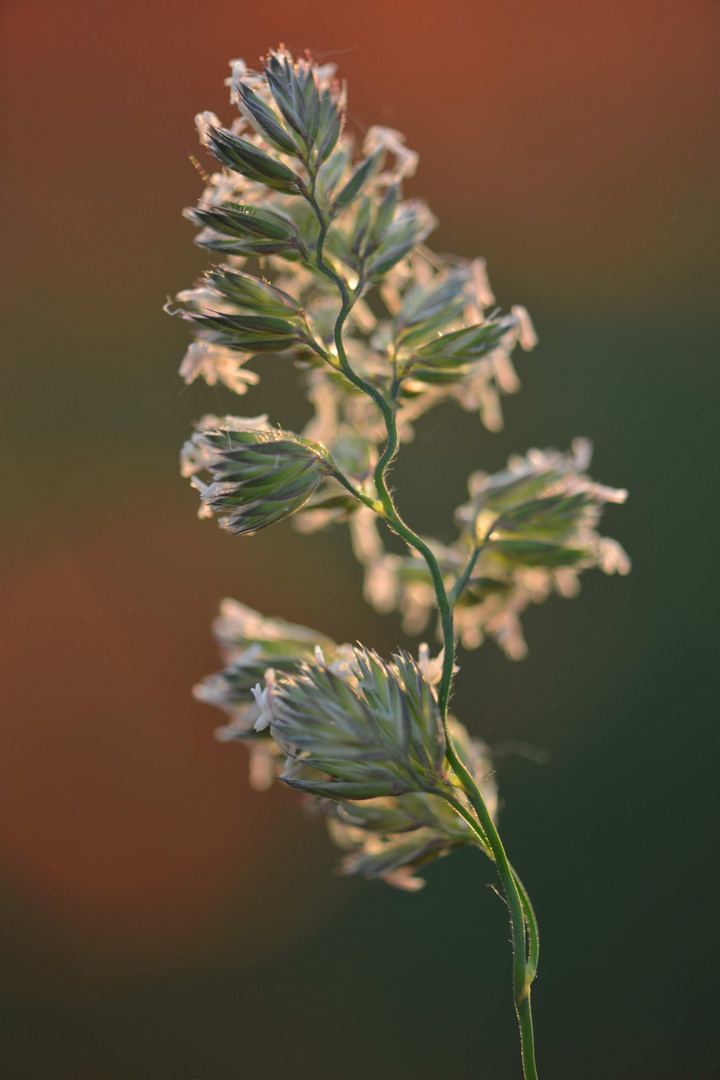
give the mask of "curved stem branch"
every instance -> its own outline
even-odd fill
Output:
[[[475,834],[481,847],[485,850],[486,854],[492,859],[492,855],[487,837],[478,820],[463,804],[454,793],[449,792],[445,790],[441,791],[434,792],[442,796],[453,808],[456,812],[469,826]]]
[[[385,446],[374,471],[374,480],[385,518],[397,534],[422,555],[428,565],[437,599],[444,642],[443,672],[438,691],[438,699],[442,715],[446,717],[455,659],[452,609],[437,560],[429,547],[400,517],[385,479],[387,469],[398,450],[398,438],[395,401],[389,402],[378,389],[355,372],[348,361],[342,337],[344,324],[353,304],[346,281],[325,262],[323,251],[329,225],[311,189],[306,196],[313,208],[319,224],[319,231],[316,249],[316,264],[321,273],[334,282],[340,293],[342,304],[334,329],[335,344],[342,372],[355,387],[369,396],[379,408],[385,422],[387,437]]]
[[[333,467],[332,476],[343,486],[357,499],[380,516],[384,516],[384,509],[381,503],[364,492],[353,484],[331,460]]]
[[[480,541],[476,540],[472,548],[465,567],[455,583],[449,595],[450,602],[454,607],[469,581],[479,556],[487,545],[494,530],[498,519],[496,519]],[[473,533],[476,529],[476,520],[473,524]]]
[[[329,223],[325,218],[313,192],[309,191],[306,196],[314,211],[319,223],[319,232],[316,247],[316,264],[318,269],[335,284],[340,293],[342,304],[334,329],[334,338],[340,367],[344,375],[353,385],[371,398],[379,408],[387,425],[392,415],[392,408],[378,389],[358,375],[352,368],[347,358],[342,337],[343,328],[348,315],[352,308],[355,298],[351,297],[346,281],[325,261],[323,251]]]

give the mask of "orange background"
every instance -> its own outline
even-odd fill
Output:
[[[463,477],[530,445],[564,444],[580,432],[596,439],[598,479],[631,488],[632,501],[607,524],[637,560],[631,579],[588,581],[581,598],[529,614],[530,660],[510,666],[490,646],[463,658],[458,704],[472,729],[496,743],[524,739],[553,753],[546,769],[511,759],[501,769],[506,841],[532,890],[547,940],[536,1006],[540,1063],[555,1080],[711,1078],[717,1057],[707,1001],[713,989],[706,854],[716,779],[709,760],[713,616],[706,583],[715,566],[712,435],[716,425],[718,4],[712,0],[366,2],[352,7],[328,3],[4,2],[3,25],[5,332],[2,442],[7,525],[2,578],[2,762],[0,835],[3,977],[10,1080],[111,1080],[128,1076],[196,1080],[260,1069],[269,1077],[436,1077],[451,1046],[454,1076],[517,1076],[503,913],[484,885],[491,872],[462,854],[430,871],[428,888],[417,898],[330,877],[332,853],[320,825],[302,819],[291,792],[249,792],[243,752],[212,741],[217,717],[189,697],[191,683],[217,666],[208,624],[222,595],[386,651],[402,640],[397,624],[362,607],[359,576],[343,533],[302,538],[285,526],[243,541],[195,520],[196,499],[177,475],[175,452],[196,417],[207,411],[271,412],[273,420],[298,425],[304,416],[295,374],[278,361],[262,361],[263,383],[244,401],[195,385],[180,396],[185,331],[160,313],[165,296],[187,286],[204,262],[178,212],[198,195],[192,116],[203,108],[231,118],[224,80],[234,55],[251,61],[280,41],[336,62],[349,84],[351,119],[358,131],[379,122],[401,129],[422,158],[410,192],[427,197],[441,222],[434,247],[485,256],[501,303],[525,302],[539,325],[541,348],[521,363],[523,394],[506,404],[507,430],[496,438],[454,412],[432,421],[398,468],[397,485],[409,517],[425,531],[463,499]]]

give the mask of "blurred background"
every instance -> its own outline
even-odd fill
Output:
[[[592,437],[597,480],[631,489],[630,502],[604,519],[636,561],[629,579],[586,576],[578,600],[553,599],[527,616],[528,660],[512,665],[491,644],[462,657],[457,712],[493,745],[521,740],[550,753],[545,766],[510,756],[499,761],[503,837],[538,907],[544,950],[535,996],[539,1067],[547,1080],[707,1080],[718,1076],[716,907],[712,847],[717,799],[716,609],[708,588],[716,573],[717,300],[719,9],[716,0],[443,0],[276,3],[4,0],[3,21],[3,231],[6,260],[3,381],[2,742],[0,773],[0,922],[3,1076],[10,1080],[204,1080],[245,1075],[331,1080],[519,1077],[505,908],[490,889],[492,867],[470,851],[429,867],[427,888],[417,896],[330,875],[335,854],[320,823],[304,819],[290,790],[258,794],[247,788],[245,750],[213,741],[220,714],[191,700],[190,686],[218,665],[208,626],[223,596],[386,652],[404,639],[396,619],[366,609],[345,530],[304,538],[285,525],[244,540],[196,520],[197,496],[177,474],[177,451],[193,420],[207,411],[261,413],[292,426],[306,416],[294,369],[266,359],[261,384],[241,401],[196,383],[184,393],[176,372],[187,343],[185,327],[161,314],[165,296],[189,285],[205,261],[179,211],[199,196],[193,114],[207,108],[231,120],[224,82],[232,56],[252,61],[280,41],[339,64],[357,131],[377,122],[401,129],[422,158],[410,191],[428,198],[442,225],[431,241],[437,250],[485,256],[500,304],[524,303],[534,317],[542,345],[519,363],[523,393],[506,401],[506,431],[495,436],[449,405],[429,418],[396,471],[402,509],[420,531],[461,502],[470,470],[501,467],[510,452]]]

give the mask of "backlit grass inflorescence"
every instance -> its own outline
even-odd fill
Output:
[[[437,222],[423,200],[405,198],[402,182],[416,171],[418,158],[396,130],[372,126],[360,144],[346,127],[346,88],[336,80],[334,65],[292,56],[283,46],[269,53],[258,72],[233,60],[229,91],[239,113],[228,127],[208,111],[195,120],[202,144],[219,166],[187,218],[199,229],[195,242],[219,259],[167,309],[189,322],[194,337],[179,371],[188,385],[199,377],[243,395],[260,381],[252,357],[271,352],[301,371],[313,418],[298,434],[272,425],[268,417],[204,416],[182,449],[182,470],[200,493],[200,517],[215,516],[227,531],[248,535],[290,516],[306,532],[345,522],[350,525],[353,551],[365,570],[365,597],[380,611],[400,610],[406,632],[437,628],[442,645],[436,657],[422,644],[417,659],[400,650],[386,661],[369,648],[335,643],[319,632],[262,616],[232,599],[224,601],[214,627],[225,667],[196,685],[195,697],[222,709],[228,718],[217,737],[250,746],[252,786],[265,789],[277,777],[326,815],[332,836],[345,853],[339,869],[414,891],[423,884],[417,869],[461,845],[476,845],[495,863],[509,911],[513,944],[513,987],[526,1079],[536,1078],[529,991],[537,970],[539,941],[535,913],[497,833],[498,800],[490,753],[449,711],[457,639],[470,650],[490,636],[514,660],[526,653],[520,618],[529,603],[577,593],[579,573],[591,567],[626,574],[630,563],[620,545],[597,532],[605,504],[623,502],[627,493],[595,483],[588,475],[591,444],[578,438],[568,452],[533,449],[493,476],[477,470],[468,479],[469,500],[456,510],[457,538],[448,544],[416,534],[397,510],[387,479],[394,457],[429,410],[449,402],[477,414],[490,432],[502,427],[501,397],[520,388],[512,354],[535,348],[536,334],[524,307],[497,308],[482,258],[439,257],[425,244]],[[388,528],[406,544],[402,555],[384,546]]]

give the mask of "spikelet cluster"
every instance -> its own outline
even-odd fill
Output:
[[[451,788],[452,772],[446,760],[446,741],[434,691],[440,668],[424,646],[418,660],[399,652],[388,664],[370,650],[335,643],[311,629],[264,616],[235,601],[225,600],[213,628],[227,666],[194,687],[197,699],[221,708],[230,719],[216,734],[221,741],[237,741],[250,747],[250,781],[255,788],[265,790],[276,778],[304,794],[309,808],[325,813],[333,840],[347,852],[338,871],[381,879],[402,889],[418,889],[424,882],[414,873],[420,866],[462,844],[477,841],[467,825],[445,802],[441,791]],[[488,750],[455,720],[451,730],[495,814],[497,795]]]

